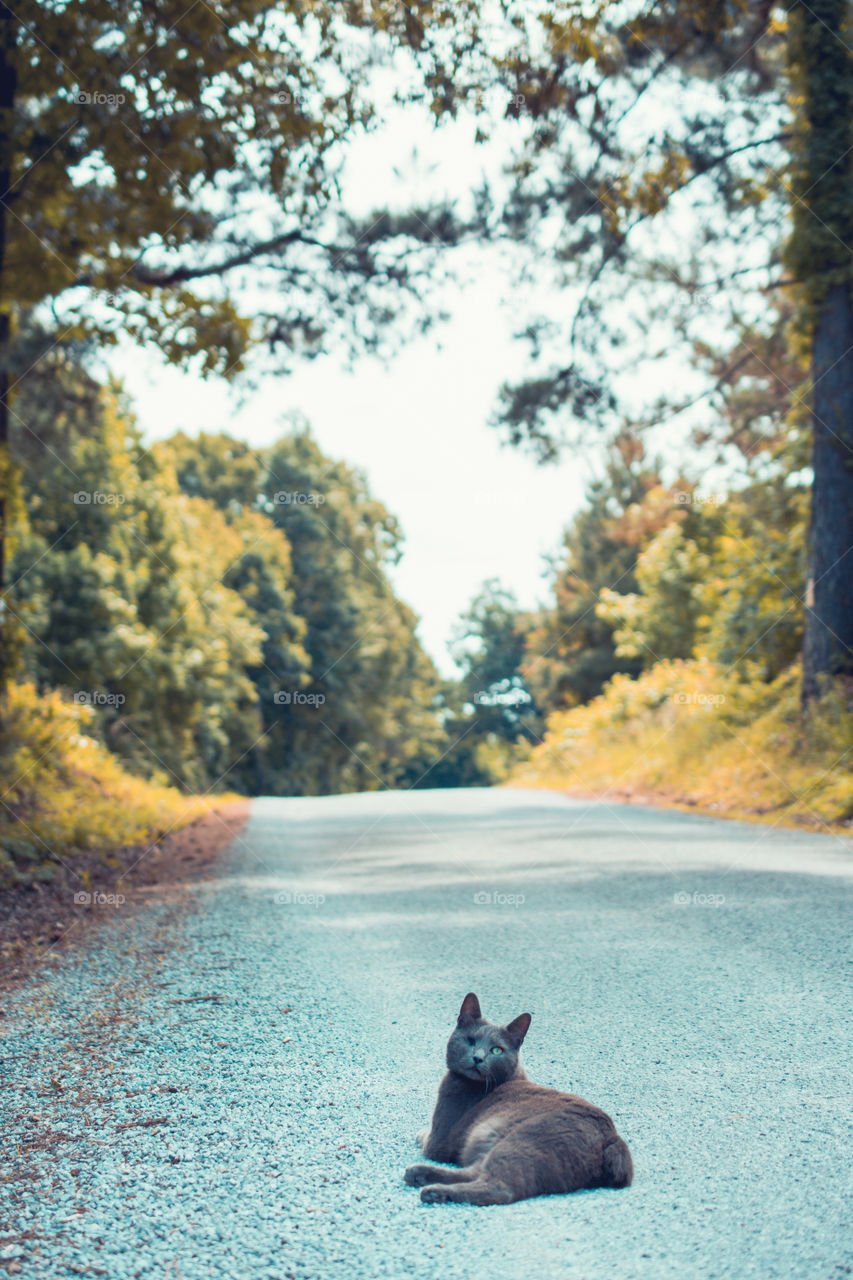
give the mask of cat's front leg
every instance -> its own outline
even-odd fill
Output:
[[[422,1187],[429,1185],[448,1184],[472,1181],[479,1175],[479,1166],[464,1169],[454,1168],[443,1168],[439,1166],[422,1164],[416,1164],[405,1170],[404,1180],[409,1186]]]
[[[482,1178],[472,1180],[458,1179],[451,1183],[444,1181],[425,1185],[421,1191],[421,1201],[426,1204],[447,1203],[459,1203],[483,1206],[488,1205],[510,1204],[516,1198],[507,1187],[492,1183]]]

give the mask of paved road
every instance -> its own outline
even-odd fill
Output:
[[[505,790],[258,801],[220,881],[196,892],[189,911],[163,900],[133,914],[118,908],[91,953],[5,1001],[2,1096],[15,1137],[0,1183],[0,1265],[23,1275],[266,1279],[576,1277],[580,1280],[835,1280],[851,1271],[850,965],[851,849],[849,842],[645,809],[572,802],[554,794]],[[533,1012],[524,1061],[535,1081],[580,1092],[609,1111],[633,1150],[635,1186],[492,1208],[424,1205],[400,1179],[432,1104],[446,1037],[462,995],[471,988],[494,1019]]]

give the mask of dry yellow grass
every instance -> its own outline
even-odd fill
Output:
[[[109,852],[121,847],[155,841],[168,831],[176,830],[223,802],[224,796],[189,796],[166,784],[134,777],[89,731],[93,713],[89,707],[71,703],[55,692],[39,694],[32,684],[12,685],[0,716],[0,885],[50,878],[58,861],[78,850]]]
[[[551,715],[543,744],[513,773],[512,784],[608,795],[612,798],[645,799],[731,817],[837,830],[853,818],[853,718],[849,706],[849,691],[840,685],[830,690],[807,720],[799,706],[799,672],[792,668],[771,684],[748,681],[705,660],[661,662],[635,680],[619,676],[589,705]]]

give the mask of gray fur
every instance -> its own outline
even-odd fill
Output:
[[[421,1199],[426,1203],[459,1202],[479,1205],[504,1204],[538,1195],[561,1194],[583,1189],[628,1186],[634,1174],[630,1152],[607,1114],[578,1096],[534,1085],[522,1069],[519,1052],[532,1018],[525,1012],[504,1027],[483,1019],[476,994],[467,994],[445,1053],[448,1070],[441,1082],[430,1129],[418,1137],[425,1157],[457,1168],[418,1164],[406,1169],[405,1182],[422,1188]]]

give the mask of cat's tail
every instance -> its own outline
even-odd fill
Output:
[[[627,1144],[617,1136],[605,1147],[602,1159],[605,1185],[615,1188],[622,1188],[630,1185],[633,1178],[633,1162]]]

